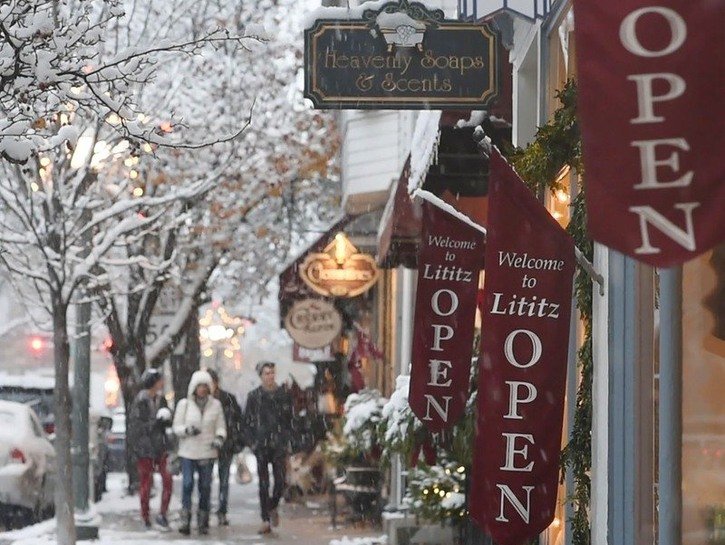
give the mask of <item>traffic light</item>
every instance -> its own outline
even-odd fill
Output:
[[[31,352],[35,355],[40,355],[45,347],[45,343],[43,338],[39,336],[32,336],[30,339],[29,344]]]

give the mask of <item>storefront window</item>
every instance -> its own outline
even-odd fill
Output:
[[[720,326],[725,318],[723,314],[723,297],[725,282],[725,245],[685,265],[683,280],[683,434],[682,441],[683,541],[683,545],[725,545],[725,401],[725,336]]]

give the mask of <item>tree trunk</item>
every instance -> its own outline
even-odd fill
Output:
[[[124,405],[127,417],[126,420],[125,460],[125,465],[128,478],[128,485],[127,492],[132,495],[138,491],[139,483],[139,478],[137,468],[137,460],[129,442],[129,429],[131,409],[137,390],[135,381],[127,380],[121,383],[121,389],[123,397]]]
[[[75,545],[76,541],[72,479],[71,434],[71,407],[72,401],[69,385],[69,342],[67,326],[67,306],[63,304],[54,298],[53,303],[54,351],[55,385],[54,389],[55,405],[55,448],[58,478],[55,487],[55,506],[57,526],[57,545]]]
[[[175,400],[177,402],[187,396],[187,391],[191,376],[200,366],[199,318],[198,317],[198,305],[195,305],[188,318],[184,326],[184,337],[179,341],[184,344],[184,350],[183,354],[173,354],[170,356]]]
[[[130,413],[133,401],[138,391],[138,385],[134,371],[128,364],[127,359],[127,355],[130,351],[128,346],[124,345],[126,338],[114,338],[114,350],[112,354],[114,364],[120,385],[124,408],[128,417]],[[138,477],[135,457],[128,443],[128,429],[129,419],[127,418],[126,443],[125,441],[125,466],[128,477],[128,482],[127,493],[134,494],[138,488]]]

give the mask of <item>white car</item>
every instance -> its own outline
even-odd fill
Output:
[[[52,516],[53,510],[53,498],[57,473],[54,449],[47,437],[37,416],[29,406],[16,402],[0,400],[0,518],[7,529],[17,527]]]

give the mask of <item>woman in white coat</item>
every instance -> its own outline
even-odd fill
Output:
[[[209,526],[209,509],[212,478],[214,464],[226,436],[226,426],[222,407],[220,402],[212,396],[213,382],[208,372],[201,370],[193,374],[189,384],[187,398],[180,400],[177,404],[173,422],[173,431],[179,439],[178,455],[181,461],[183,479],[182,510],[181,514],[182,524],[178,531],[187,536],[190,532],[192,498],[195,476],[198,476],[198,485],[199,497],[197,522],[199,534],[207,534]]]

